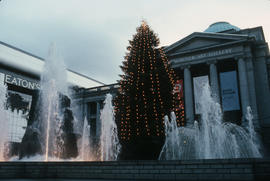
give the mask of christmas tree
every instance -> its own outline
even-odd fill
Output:
[[[164,116],[170,114],[174,107],[176,107],[177,115],[179,115],[179,104],[177,101],[177,94],[174,94],[175,75],[173,70],[170,67],[167,59],[162,48],[158,48],[159,42],[157,35],[153,32],[145,21],[143,21],[140,27],[137,28],[137,33],[133,36],[133,40],[129,41],[130,46],[126,47],[128,51],[122,66],[120,66],[124,74],[120,76],[121,80],[119,81],[120,87],[114,101],[115,107],[115,116],[118,128],[119,137],[122,147],[122,153],[120,157],[123,159],[157,159],[159,153],[164,141]]]

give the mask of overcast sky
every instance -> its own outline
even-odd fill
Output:
[[[195,31],[202,32],[211,24],[218,21],[226,21],[242,29],[263,26],[266,40],[270,42],[270,0],[158,0],[2,0],[0,3],[0,41],[7,43],[41,57],[46,58],[50,43],[54,42],[61,51],[66,63],[67,67],[81,73],[108,84],[116,82],[121,71],[119,66],[123,60],[128,42],[136,31],[136,27],[140,25],[141,20],[145,19],[152,28],[159,36],[162,45],[169,45],[181,39]]]

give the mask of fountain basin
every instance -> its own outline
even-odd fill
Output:
[[[119,180],[123,179],[134,180],[213,180],[270,180],[270,159],[251,158],[249,159],[217,159],[170,161],[121,161],[95,162],[17,162],[0,162],[0,179],[15,178],[36,178],[34,179],[43,178],[59,178],[82,179],[112,179]]]

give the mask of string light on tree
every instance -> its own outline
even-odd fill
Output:
[[[164,140],[164,123],[163,119],[165,115],[169,115],[174,109],[174,107],[178,107],[181,105],[176,105],[178,101],[174,101],[177,97],[173,93],[175,78],[174,71],[171,69],[165,54],[162,48],[158,48],[159,40],[157,36],[145,21],[142,21],[141,26],[136,29],[137,31],[132,40],[129,41],[129,46],[127,46],[127,52],[121,67],[124,74],[120,76],[120,87],[116,97],[115,98],[115,104],[117,107],[115,114],[116,121],[118,125],[120,135],[122,135],[120,140],[122,145],[124,145],[135,141],[142,140],[151,140],[156,139],[161,141]],[[128,129],[121,129],[126,127],[127,125]]]

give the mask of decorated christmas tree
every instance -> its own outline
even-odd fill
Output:
[[[175,110],[177,112],[177,116],[181,113],[179,109],[179,101],[177,101],[177,94],[174,94],[175,77],[174,72],[170,67],[167,59],[162,48],[158,48],[159,42],[157,35],[153,32],[145,21],[143,21],[140,27],[137,28],[137,33],[133,36],[133,40],[129,41],[130,46],[126,47],[128,51],[121,67],[124,74],[121,76],[121,80],[119,81],[120,87],[114,101],[115,107],[115,114],[119,136],[122,147],[122,153],[120,157],[123,159],[157,159],[159,153],[164,141],[164,116]],[[178,119],[179,121],[184,120]]]

